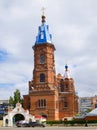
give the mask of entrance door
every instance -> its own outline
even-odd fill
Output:
[[[25,120],[25,117],[21,114],[16,114],[13,118],[13,123],[14,125],[17,121],[24,120]]]

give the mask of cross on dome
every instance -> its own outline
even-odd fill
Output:
[[[41,10],[42,10],[42,16],[44,16],[44,14],[45,8],[43,6]]]
[[[38,36],[37,34],[35,44],[41,44],[52,43],[52,36],[49,32],[49,27],[50,26],[46,25],[45,17],[46,18],[44,15],[44,11],[45,9],[43,6],[42,11],[42,22],[41,26],[38,27]]]

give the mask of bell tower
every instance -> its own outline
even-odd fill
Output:
[[[55,70],[54,55],[55,48],[53,43],[52,42],[52,36],[49,32],[49,27],[46,23],[45,19],[46,19],[44,15],[42,15],[42,22],[41,26],[38,27],[38,35],[36,36],[36,40],[34,46],[32,47],[34,51],[34,63],[33,76],[33,80],[29,82],[29,89],[30,113],[33,115],[44,115],[46,116],[48,120],[58,120],[58,100],[58,90],[56,86],[56,74]]]
[[[33,79],[33,85],[34,89],[48,89],[53,90],[55,89],[56,81],[55,67],[54,58],[54,54],[55,48],[53,43],[52,45],[52,36],[53,35],[49,34],[49,26],[45,24],[45,16],[42,16],[42,24],[43,25],[39,26],[38,31],[38,36],[37,34],[35,45],[33,46],[34,54],[34,62]]]
[[[34,62],[33,79],[33,84],[35,87],[35,89],[49,89],[54,90],[55,84],[56,84],[55,71],[54,57],[54,53],[55,49],[54,44],[52,44],[52,36],[53,35],[49,34],[49,26],[45,24],[45,16],[42,16],[42,24],[43,25],[39,26],[38,32],[38,36],[37,34],[35,45],[33,46],[34,54]]]

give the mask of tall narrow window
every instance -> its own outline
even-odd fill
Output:
[[[64,108],[68,107],[68,101],[67,97],[64,97]]]
[[[44,105],[43,99],[41,99],[41,107],[45,106]]]
[[[45,76],[42,72],[42,74],[40,74],[40,82],[45,82]]]
[[[44,99],[44,107],[46,107],[46,99]]]

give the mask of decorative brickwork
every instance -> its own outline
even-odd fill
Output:
[[[71,77],[70,79],[67,70],[68,72],[68,66],[66,66],[66,77],[64,77],[60,74],[59,73],[56,77],[55,64],[54,53],[55,49],[54,44],[52,44],[50,40],[49,42],[45,40],[47,40],[49,35],[47,29],[45,34],[45,31],[46,27],[48,30],[48,26],[44,23],[42,23],[42,24],[39,28],[39,34],[37,37],[35,45],[33,46],[34,54],[34,63],[33,76],[33,80],[31,81],[29,81],[29,93],[28,95],[24,95],[24,107],[25,109],[29,109],[31,114],[34,115],[42,115],[48,118],[46,119],[49,120],[61,120],[69,117],[73,117],[78,111],[78,98],[75,94],[74,81]],[[41,33],[45,35],[45,36],[44,40],[42,35],[42,37],[40,37]],[[41,41],[46,41],[46,42],[41,43]],[[51,38],[50,36],[49,40]],[[43,30],[44,27],[44,32]],[[47,35],[47,39],[46,37]]]

